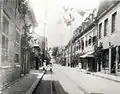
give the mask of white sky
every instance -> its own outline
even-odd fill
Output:
[[[36,33],[41,36],[44,36],[44,23],[46,23],[45,32],[45,34],[48,40],[48,45],[51,46],[60,45],[58,46],[63,45],[67,45],[67,44],[69,41],[71,36],[70,29],[68,26],[67,28],[63,22],[63,16],[65,16],[66,15],[63,10],[63,6],[67,6],[71,8],[74,8],[72,12],[72,14],[75,18],[75,20],[72,25],[71,28],[72,26],[72,32],[73,32],[75,28],[79,26],[83,19],[76,11],[77,10],[88,10],[88,9],[90,10],[98,6],[98,0],[29,0],[30,3],[35,13],[36,18],[39,24],[37,28],[35,30]]]

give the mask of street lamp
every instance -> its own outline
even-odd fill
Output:
[[[71,13],[69,14],[70,18],[70,31],[71,35],[69,36],[71,36],[70,45],[71,53],[70,58],[71,68],[72,66],[72,27],[71,26],[73,21]]]
[[[44,28],[44,48],[43,57],[43,61],[45,61],[46,53],[46,30],[47,20],[46,22],[47,14],[47,10],[45,10],[45,15]]]

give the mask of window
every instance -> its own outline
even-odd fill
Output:
[[[93,46],[97,41],[97,37],[95,35],[93,38]]]
[[[89,45],[91,45],[92,39],[91,35],[90,37],[89,35]]]
[[[79,51],[81,49],[81,45],[79,43]]]
[[[15,54],[15,63],[19,63],[19,54]]]
[[[79,47],[78,45],[80,51],[81,47],[81,44],[79,39],[78,42]]]
[[[104,22],[104,36],[108,35],[107,34],[108,26],[108,20],[107,18]]]
[[[2,54],[1,58],[3,58],[1,60],[2,62],[6,62],[8,59],[8,40],[9,26],[9,22],[6,18],[6,17],[3,16],[3,25],[2,38],[2,47],[1,54],[2,52],[1,56]]]
[[[85,40],[81,39],[82,50],[84,50],[84,41]]]
[[[77,46],[77,52],[79,50],[79,46]]]
[[[3,34],[4,32],[7,36],[8,34],[9,29],[8,31],[9,27],[8,29],[9,26],[9,23],[7,19],[4,17],[3,18]]]
[[[20,33],[19,35],[18,31],[16,31],[16,42],[19,43],[20,41]]]
[[[3,35],[2,36],[2,48],[6,50],[8,49],[8,38]]]
[[[86,39],[86,48],[88,43]]]
[[[99,26],[99,40],[101,37],[101,33],[102,27],[102,23],[100,23]]]
[[[112,34],[115,30],[116,26],[116,17],[117,13],[116,11],[113,15],[112,13],[112,32],[111,30]]]

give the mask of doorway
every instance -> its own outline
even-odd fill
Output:
[[[116,57],[116,47],[113,47],[111,50],[111,73],[115,73],[116,63],[115,65]]]

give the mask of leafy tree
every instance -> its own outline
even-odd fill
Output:
[[[26,14],[30,11],[28,11],[28,6],[25,2],[25,0],[19,0],[17,1],[18,9],[19,14],[20,12],[21,17],[24,21],[25,24],[25,18]]]
[[[29,60],[28,62],[26,62],[26,57],[28,53],[31,56],[30,53],[32,53],[32,48],[31,48],[30,42],[32,40],[32,35],[30,34],[29,29],[31,27],[31,25],[26,25],[26,24],[24,25],[23,29],[24,33],[21,35],[21,56],[22,56],[22,62],[25,62],[28,63],[29,62],[29,65],[31,66],[31,64],[30,64],[30,59],[28,59]],[[22,63],[22,67],[25,67],[26,65],[24,65],[24,63]],[[26,72],[28,72],[28,69],[26,69]],[[29,57],[30,58],[30,57]],[[27,65],[28,65],[28,64]],[[27,66],[28,67],[28,66]],[[24,70],[25,70],[25,69]]]
[[[99,64],[102,60],[103,63],[105,59],[104,56],[103,46],[101,42],[99,47],[96,46],[95,48],[95,52],[94,55],[95,59]]]
[[[20,14],[20,19],[22,19],[24,23],[23,28],[23,34],[21,36],[21,50],[22,62],[24,62],[25,62],[27,63],[24,63],[22,63],[22,67],[25,68],[24,71],[25,69],[24,73],[27,73],[28,71],[28,64],[29,66],[30,64],[30,55],[31,57],[30,53],[32,53],[32,49],[30,43],[32,39],[32,36],[29,30],[30,30],[31,26],[32,25],[27,23],[29,22],[26,20],[26,15],[29,14],[29,11],[27,3],[25,3],[25,0],[17,0],[17,4],[15,5],[17,5],[16,9],[18,9],[18,11]],[[26,61],[26,55],[28,59],[28,61],[26,62]],[[29,61],[29,64],[28,63]]]

